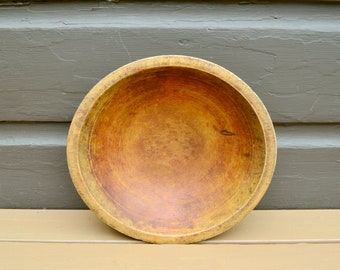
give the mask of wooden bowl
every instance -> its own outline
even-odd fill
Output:
[[[124,66],[106,76],[85,97],[75,114],[70,127],[67,145],[67,154],[69,170],[77,191],[88,206],[105,223],[128,236],[148,242],[157,243],[193,243],[210,238],[227,230],[243,219],[258,203],[267,189],[272,177],[276,161],[276,142],[274,129],[269,114],[256,94],[239,78],[225,69],[208,61],[186,56],[157,56],[140,60]]]

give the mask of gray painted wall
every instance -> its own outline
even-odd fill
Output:
[[[245,5],[209,3],[165,3],[149,2],[90,3],[34,4],[18,7],[0,7],[0,122],[0,165],[0,208],[85,208],[69,177],[65,154],[66,139],[69,122],[83,97],[99,79],[115,69],[131,61],[147,56],[163,54],[184,54],[203,58],[219,64],[232,71],[246,81],[262,99],[268,109],[276,127],[278,142],[278,158],[277,167],[271,186],[258,207],[262,209],[303,208],[340,208],[340,5],[296,4]]]
[[[68,172],[65,152],[68,124],[64,123],[1,123],[0,128],[0,206],[10,208],[81,208],[85,207],[74,188]],[[340,208],[340,125],[279,125],[275,127],[278,140],[278,158],[276,171],[269,189],[258,208],[262,209],[303,208]]]

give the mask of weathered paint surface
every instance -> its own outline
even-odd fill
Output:
[[[65,150],[68,124],[0,124],[0,208],[86,208],[77,194],[70,178],[67,167]],[[295,126],[276,126],[278,142],[278,158],[276,171],[269,189],[257,209],[332,208],[340,208],[340,125],[307,125]]]
[[[69,121],[83,97],[101,78],[118,67],[137,59],[154,55],[167,54],[181,54],[199,57],[215,62],[232,71],[246,81],[262,99],[275,122],[339,122],[340,108],[339,80],[340,74],[340,5],[232,5],[201,3],[122,3],[116,4],[100,3],[64,4],[34,5],[4,8],[0,9],[0,86],[0,121]]]
[[[83,97],[103,76],[124,64],[143,57],[162,54],[186,54],[210,60],[230,70],[245,80],[262,99],[275,123],[304,123],[301,125],[276,126],[278,141],[278,159],[276,171],[271,186],[258,207],[262,209],[287,208],[340,208],[340,147],[339,143],[340,101],[340,5],[293,4],[257,5],[228,5],[213,3],[104,3],[83,3],[64,3],[30,4],[20,7],[2,6],[0,12],[0,121],[58,121],[69,122]],[[0,207],[21,208],[85,208],[70,179],[66,162],[65,148],[68,123],[31,123],[0,123]],[[323,122],[335,125],[309,125]]]
[[[85,207],[75,190],[69,175],[67,166],[65,149],[68,124],[36,124],[0,124],[0,208],[83,208]]]

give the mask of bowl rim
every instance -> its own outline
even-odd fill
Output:
[[[78,193],[87,206],[106,224],[124,234],[134,238],[153,243],[193,243],[208,239],[226,231],[238,223],[250,213],[254,209],[266,192],[273,176],[276,164],[277,150],[276,136],[273,124],[269,114],[265,106],[257,95],[246,83],[233,73],[219,65],[203,59],[184,55],[160,55],[141,59],[127,64],[110,73],[98,82],[86,95],[80,104],[73,117],[68,134],[66,151],[68,167],[72,181]],[[115,217],[109,214],[91,193],[84,182],[84,178],[79,163],[79,140],[84,123],[92,108],[99,97],[109,90],[111,85],[127,77],[146,69],[157,68],[161,67],[179,67],[196,69],[214,76],[227,83],[237,91],[244,98],[254,111],[259,121],[263,133],[265,150],[263,170],[256,188],[242,207],[229,218],[221,223],[204,230],[180,235],[169,235],[152,233],[128,226]]]

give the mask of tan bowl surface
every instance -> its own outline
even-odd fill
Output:
[[[70,128],[67,146],[67,154],[70,173],[77,191],[85,202],[105,223],[123,233],[137,239],[155,243],[190,243],[204,240],[226,231],[244,218],[258,203],[263,196],[272,178],[276,161],[276,141],[272,122],[263,104],[253,91],[239,78],[222,67],[200,59],[184,56],[156,56],[131,63],[116,70],[100,81],[86,96],[76,112]]]

